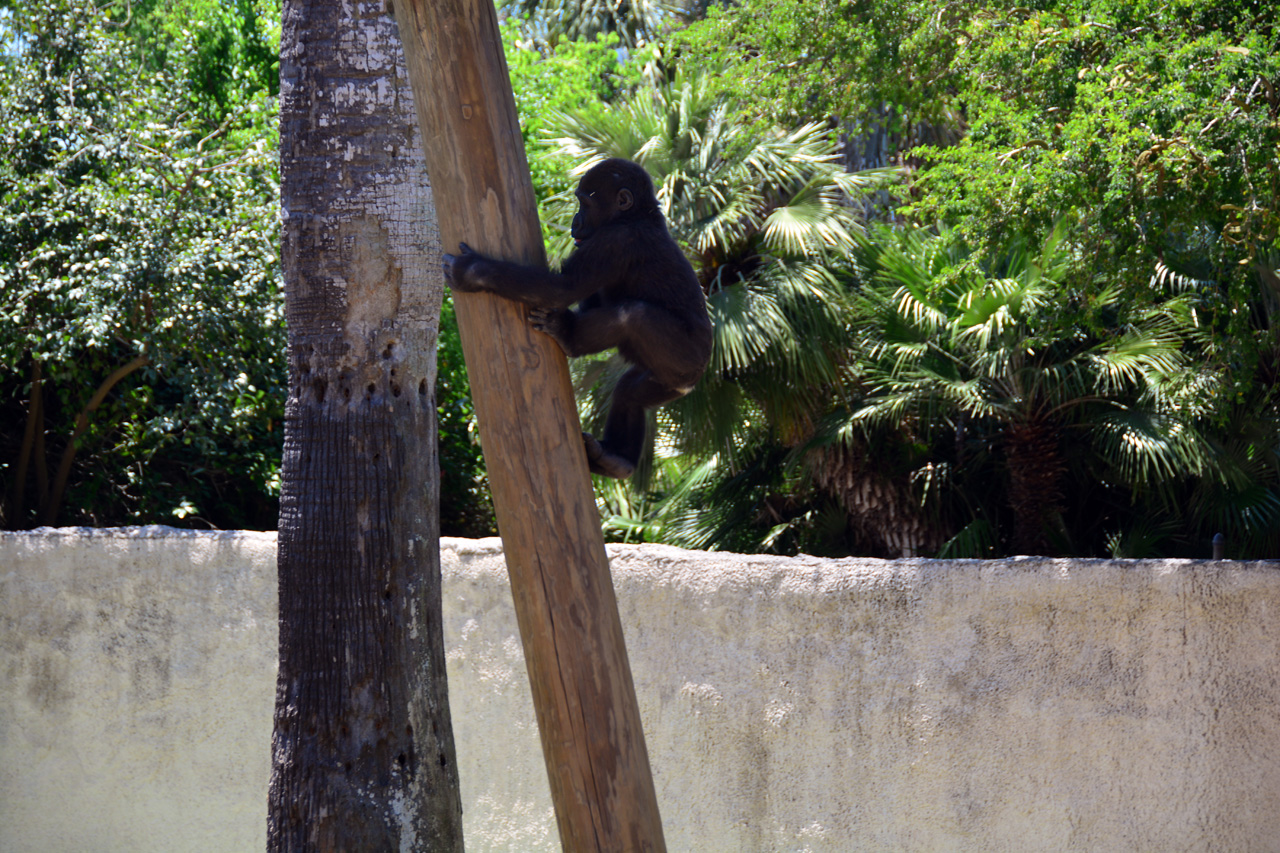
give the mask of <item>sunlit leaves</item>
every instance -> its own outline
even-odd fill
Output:
[[[276,106],[260,76],[247,66],[222,78],[194,64],[204,60],[197,42],[218,28],[224,9],[184,28],[159,27],[154,16],[128,30],[89,3],[65,0],[49,4],[15,4],[11,21],[23,34],[23,51],[9,58],[0,82],[0,358],[13,368],[1,402],[19,429],[32,405],[27,378],[38,362],[44,375],[44,427],[51,454],[62,450],[89,398],[123,365],[146,362],[109,393],[77,444],[78,517],[128,521],[132,511],[168,516],[168,504],[182,505],[170,489],[201,489],[184,473],[185,486],[157,482],[167,447],[191,447],[203,455],[196,479],[223,460],[237,459],[239,480],[267,488],[279,455],[273,430],[281,417],[283,322],[279,293],[278,170],[273,142]]]
[[[634,48],[654,39],[663,31],[664,25],[680,7],[679,3],[668,0],[630,0],[622,4],[615,0],[499,0],[499,8],[528,16],[527,28],[534,39],[554,44],[561,39],[591,39],[606,35],[617,35],[624,46]]]

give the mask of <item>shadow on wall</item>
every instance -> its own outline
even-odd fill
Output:
[[[672,851],[1038,850],[1274,850],[1280,826],[1280,564],[1176,561],[876,561],[704,554],[657,546],[610,546],[612,567],[669,846]],[[0,849],[7,851],[263,850],[276,647],[274,535],[144,529],[0,533]],[[499,540],[443,540],[446,645],[469,851],[535,851],[559,848]]]

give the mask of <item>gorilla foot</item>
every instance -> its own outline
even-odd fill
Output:
[[[529,317],[530,325],[536,330],[552,337],[566,354],[572,356],[571,348],[568,343],[567,332],[570,320],[568,311],[533,307],[529,309]]]
[[[619,455],[606,450],[597,439],[587,433],[582,433],[590,471],[595,474],[618,479],[625,479],[633,473],[635,466],[632,462]]]

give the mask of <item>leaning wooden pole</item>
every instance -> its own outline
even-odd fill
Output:
[[[456,311],[498,524],[502,538],[563,848],[567,851],[662,851],[665,846],[635,693],[565,360],[556,343],[529,327],[524,306],[487,294],[455,294]],[[482,254],[527,264],[545,264],[539,222],[492,0],[394,0],[444,247],[453,252],[463,239]]]

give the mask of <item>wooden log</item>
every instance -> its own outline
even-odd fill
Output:
[[[562,844],[565,851],[662,851],[665,846],[636,698],[565,359],[554,340],[529,328],[525,306],[486,294],[455,294],[455,306],[496,514],[505,553]],[[395,13],[404,46],[443,244],[451,252],[464,240],[484,255],[530,264],[546,264],[534,198],[492,0],[395,0]]]

